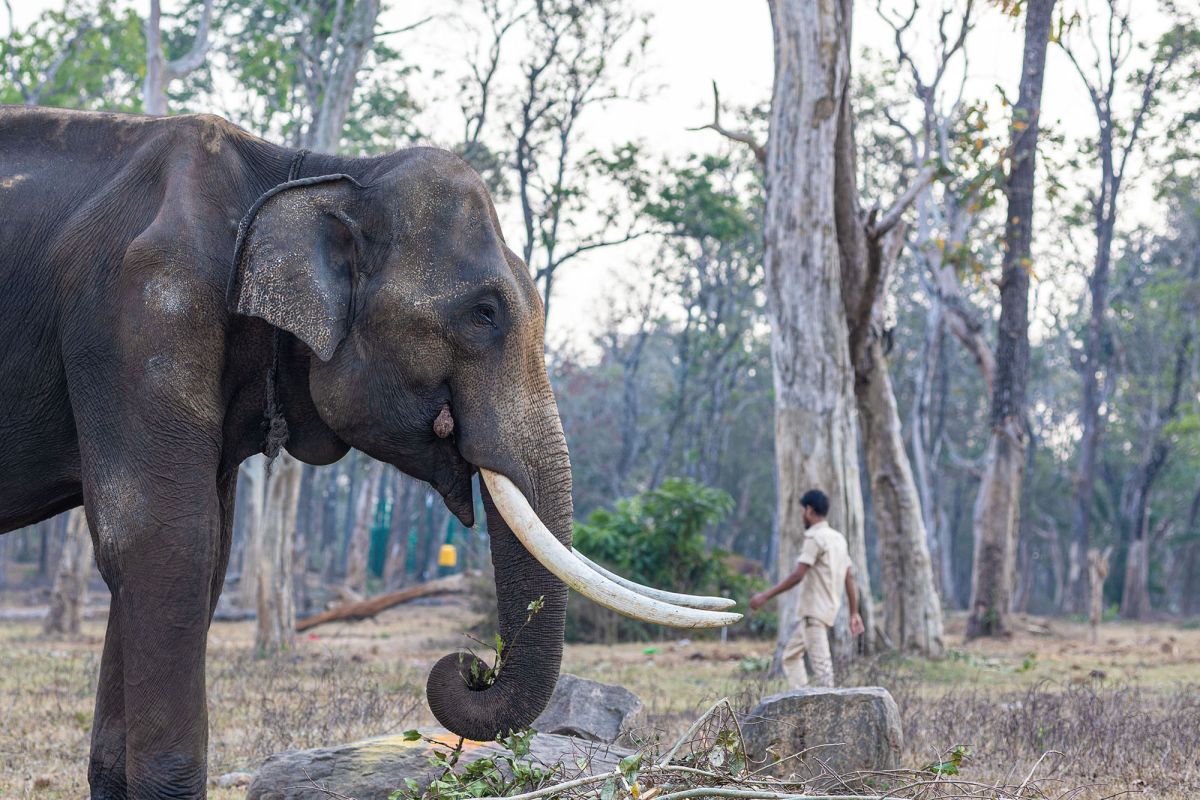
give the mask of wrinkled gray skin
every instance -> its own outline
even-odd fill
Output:
[[[0,533],[84,503],[95,541],[97,562],[112,594],[96,707],[89,774],[93,798],[203,797],[207,730],[204,669],[206,634],[228,562],[237,464],[263,448],[267,376],[277,356],[276,396],[288,426],[287,450],[309,464],[329,464],[354,447],[434,485],[464,524],[472,524],[471,475],[481,466],[509,476],[560,541],[570,543],[571,479],[567,449],[543,362],[542,307],[525,265],[505,246],[489,196],[478,175],[452,154],[422,147],[368,160],[307,155],[263,142],[214,117],[155,118],[0,107],[0,399]],[[551,696],[560,664],[566,590],[520,546],[485,494],[503,636],[508,640],[525,621],[529,602],[545,596],[545,608],[524,631],[497,684],[478,692],[467,687],[459,654],[444,657],[430,673],[427,696],[438,720],[455,732],[478,740],[531,724]],[[435,436],[432,423],[447,402],[456,424],[450,438]]]

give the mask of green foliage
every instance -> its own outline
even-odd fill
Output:
[[[738,574],[727,565],[722,552],[710,550],[705,541],[705,529],[722,521],[733,508],[732,498],[723,491],[705,486],[691,479],[669,478],[657,488],[617,502],[615,509],[598,509],[575,527],[574,544],[581,552],[636,582],[686,593],[730,594],[742,604],[762,583]],[[596,630],[589,627],[588,620],[573,612],[568,617],[567,638],[573,640],[595,639]],[[622,618],[616,634],[629,638],[645,638],[651,629],[644,624]]]
[[[345,23],[352,13],[353,1],[343,4],[334,0],[319,0],[305,5],[305,13],[296,13],[295,5],[287,0],[226,0],[221,12],[222,24],[216,52],[223,70],[234,78],[242,89],[236,96],[234,115],[259,134],[278,137],[301,146],[316,109],[325,101],[324,71],[344,49]],[[418,135],[414,120],[419,106],[407,87],[417,68],[405,62],[401,53],[382,38],[375,39],[353,86],[354,96],[341,134],[340,151],[350,154],[369,154],[393,150],[412,142]]]
[[[10,40],[0,43],[5,80],[0,82],[0,103],[41,105],[68,108],[133,112],[141,111],[141,93],[145,70],[145,44],[141,18],[136,11],[112,0],[67,0],[60,9],[46,9],[26,30],[14,32]]]
[[[487,666],[485,662],[477,656],[472,662],[469,674],[466,679],[468,687],[477,691],[485,690],[495,684],[499,677],[505,664],[509,661],[523,631],[544,608],[545,596],[540,596],[528,604],[527,611],[527,618],[520,628],[514,633],[510,641],[506,643],[499,633],[494,634],[494,639],[486,642],[472,637],[476,642],[491,650],[495,657],[491,666]],[[465,654],[460,654],[460,665],[465,658]]]
[[[470,762],[461,771],[457,770],[463,750],[464,740],[460,738],[455,746],[449,746],[435,739],[424,737],[416,729],[404,732],[404,740],[416,742],[423,739],[434,748],[429,763],[443,771],[425,788],[414,779],[406,778],[406,786],[391,793],[388,800],[462,800],[481,797],[501,797],[540,789],[552,782],[560,773],[561,765],[546,767],[534,762],[530,756],[531,742],[534,732],[529,730],[511,733],[496,740],[506,751],[495,757],[485,757]]]

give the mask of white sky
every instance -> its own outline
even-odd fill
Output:
[[[648,84],[662,87],[647,104],[619,103],[584,120],[590,146],[601,147],[634,139],[643,140],[650,149],[668,157],[718,147],[717,134],[686,130],[711,120],[711,81],[718,81],[725,109],[769,100],[773,68],[772,36],[767,3],[762,0],[633,0],[634,5],[651,13]],[[413,33],[395,37],[390,43],[405,52],[406,60],[423,66],[427,123],[434,138],[452,141],[462,127],[454,94],[471,44],[459,26],[446,18],[460,5],[444,0],[392,0],[382,22],[386,30],[434,14],[443,17]],[[582,341],[593,329],[591,320],[618,276],[633,274],[646,250],[635,245],[611,249],[564,267],[556,282],[549,335],[554,342],[567,338]],[[972,55],[966,89],[969,96],[998,101],[996,85],[1015,99],[1023,43],[1020,29],[985,2],[978,2],[977,27],[967,46]],[[1071,65],[1057,48],[1050,49],[1042,117],[1073,141],[1091,134],[1095,124],[1091,105]],[[874,0],[856,2],[854,48],[856,60],[863,49],[874,49],[887,61],[895,58],[891,31],[879,18]],[[17,26],[25,25],[46,7],[58,7],[62,0],[14,0]],[[1139,3],[1138,35],[1159,32],[1164,20],[1147,0],[1132,0]],[[510,238],[518,239],[517,215],[510,209],[505,215]],[[1085,9],[1098,7],[1098,0],[1085,0],[1077,5]],[[175,0],[164,0],[167,12],[180,4]],[[0,35],[7,33],[7,20],[0,17]],[[924,48],[913,48],[932,54],[932,37]],[[1136,186],[1130,200],[1140,206]],[[932,36],[931,24],[922,29]]]

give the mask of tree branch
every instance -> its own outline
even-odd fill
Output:
[[[196,36],[189,51],[179,58],[169,62],[165,66],[165,73],[167,81],[183,78],[201,66],[211,46],[210,31],[214,5],[214,0],[205,0]]]
[[[889,209],[881,214],[868,228],[868,236],[878,239],[890,231],[900,220],[905,211],[913,204],[920,195],[935,179],[938,171],[936,166],[932,164],[926,164],[920,171],[904,192],[897,198]]]
[[[723,127],[720,121],[720,104],[718,87],[715,79],[712,83],[714,101],[714,111],[713,122],[702,126],[688,128],[689,131],[712,130],[730,140],[747,145],[753,153],[759,165],[765,167],[766,161],[766,154],[765,147],[756,140],[749,132],[739,131],[732,131]]]

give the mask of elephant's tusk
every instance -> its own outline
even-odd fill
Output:
[[[675,627],[692,628],[721,627],[737,622],[743,617],[739,614],[681,607],[637,593],[591,569],[578,559],[549,532],[518,488],[503,475],[481,468],[480,474],[498,511],[529,553],[558,578],[593,602],[635,619]]]
[[[690,595],[661,590],[639,584],[614,573],[589,559],[573,547],[571,552],[587,566],[614,582],[639,594],[671,604],[691,608],[719,611],[735,606],[737,602],[728,598]]]

